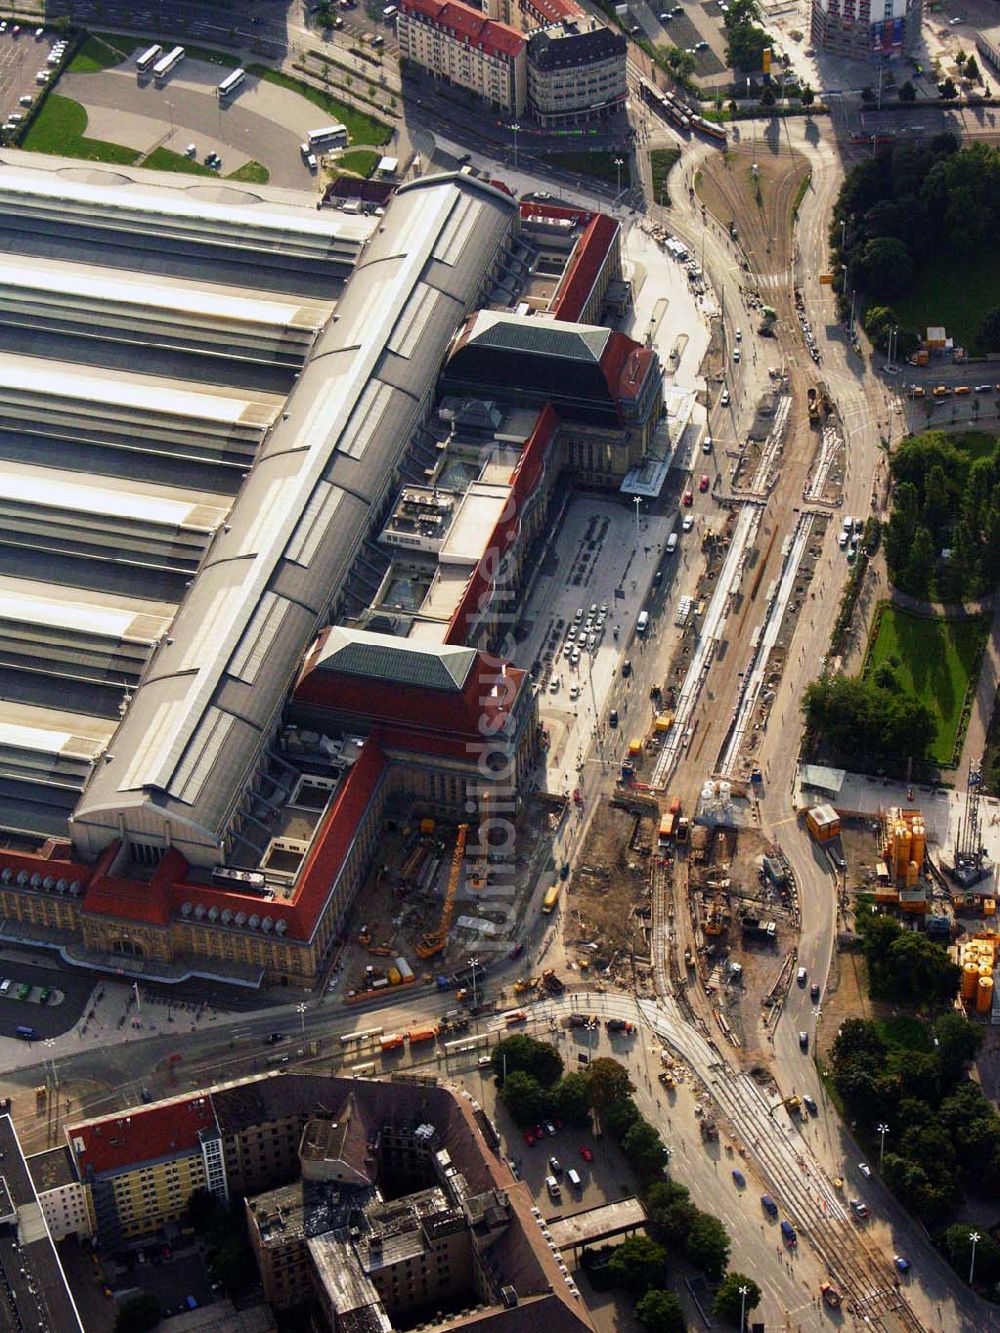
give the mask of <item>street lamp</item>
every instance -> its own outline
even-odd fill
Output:
[[[885,1136],[889,1131],[889,1126],[883,1122],[878,1124],[876,1128],[880,1135],[879,1171],[881,1175],[883,1161]]]
[[[305,1017],[307,1010],[307,1004],[303,1002],[296,1005],[296,1012],[300,1015],[301,1023],[301,1029],[303,1036],[305,1031]]]
[[[521,128],[520,124],[515,121],[510,125],[513,135],[513,144],[514,166],[516,172],[518,163],[518,145],[517,136]]]
[[[641,498],[637,494],[634,498],[635,514],[636,539],[638,543],[640,527],[640,516]]]
[[[973,1231],[969,1233],[969,1238],[972,1247],[970,1264],[969,1283],[971,1288],[973,1281],[976,1244],[980,1239],[979,1233]]]
[[[619,195],[621,192],[621,172],[624,165],[624,159],[617,155],[613,160],[617,170],[617,191]]]
[[[741,1299],[740,1333],[744,1333],[745,1327],[745,1306],[746,1298],[749,1293],[749,1288],[745,1285],[741,1285],[738,1289]]]

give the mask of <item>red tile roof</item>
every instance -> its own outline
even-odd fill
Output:
[[[653,357],[653,353],[634,340],[614,330],[610,336],[601,357],[601,366],[611,394],[616,400],[633,398],[638,395]]]
[[[532,432],[523,449],[514,474],[511,501],[505,507],[505,513],[496,526],[484,552],[468,582],[449,624],[445,642],[452,644],[465,644],[478,617],[486,611],[492,598],[499,559],[504,554],[517,532],[520,512],[537,483],[542,471],[545,453],[560,424],[552,404],[546,404],[539,414]]]
[[[199,1131],[215,1127],[216,1122],[210,1096],[194,1096],[141,1108],[131,1109],[128,1114],[117,1115],[68,1129],[67,1133],[80,1176],[85,1178],[130,1168],[139,1164],[189,1153],[197,1149]]]
[[[588,300],[603,266],[617,241],[620,228],[618,222],[606,215],[599,213],[592,218],[579,239],[555,297],[550,307],[552,317],[571,322],[580,322]]]
[[[481,11],[454,0],[399,0],[399,10],[406,15],[421,16],[437,27],[449,30],[456,38],[494,58],[501,55],[516,57],[526,46],[525,38],[511,26],[488,18]]]
[[[540,24],[584,18],[584,10],[572,0],[520,0],[520,6],[522,13],[526,13],[533,17],[537,17]]]

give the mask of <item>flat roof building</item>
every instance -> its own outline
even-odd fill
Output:
[[[529,37],[527,53],[528,102],[530,110],[542,125],[548,127],[577,124],[614,115],[624,108],[627,95],[626,72],[627,39],[624,34],[601,25],[593,17],[580,20],[567,19],[541,27]]]

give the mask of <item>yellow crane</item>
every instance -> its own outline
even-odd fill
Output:
[[[464,823],[458,825],[456,842],[439,924],[436,930],[426,933],[416,946],[416,954],[421,959],[429,958],[444,950],[450,928],[462,865],[468,828],[468,824]]]

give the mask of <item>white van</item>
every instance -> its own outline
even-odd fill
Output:
[[[582,1182],[578,1173],[574,1168],[570,1168],[567,1172],[567,1179],[572,1188],[578,1190],[582,1190]]]
[[[666,544],[666,553],[668,554],[673,553],[676,549],[678,541],[678,537],[676,532],[672,532],[668,537]]]
[[[385,7],[382,11],[382,17],[384,21],[389,22],[397,15],[397,6],[390,4]]]
[[[9,979],[0,980],[0,995],[6,995],[10,990],[12,986],[12,981]]]
[[[546,1179],[545,1184],[550,1197],[554,1200],[561,1200],[561,1190],[558,1182],[554,1175],[549,1175]]]
[[[639,635],[644,635],[648,627],[649,619],[648,611],[642,610],[637,618],[636,630]]]

